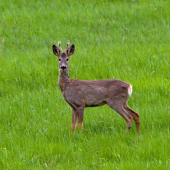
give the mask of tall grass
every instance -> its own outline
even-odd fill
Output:
[[[0,126],[0,169],[124,169],[170,169],[170,98],[170,77],[169,72],[170,66],[170,20],[169,1],[160,0],[146,1],[147,0],[97,1],[88,0],[84,1],[58,1],[52,0],[48,1],[2,0],[0,7]],[[71,110],[64,100],[58,86],[58,62],[52,51],[52,45],[61,40],[63,49],[68,39],[75,44],[76,50],[70,61],[70,77],[89,80],[96,79],[117,78],[133,84],[133,94],[129,101],[129,105],[140,114],[141,124],[141,134],[137,135],[134,122],[129,133],[125,135],[125,128],[126,124],[123,118],[106,106],[98,108],[89,108],[85,109],[84,125],[82,133],[77,132],[73,137],[70,133],[71,117]]]

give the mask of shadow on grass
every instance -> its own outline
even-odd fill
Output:
[[[119,121],[119,122],[108,123],[103,121],[99,121],[95,122],[86,122],[83,127],[82,132],[82,133],[99,134],[107,134],[111,135],[116,134],[123,134],[127,133],[126,131],[126,122],[123,123]],[[134,122],[132,122],[132,126],[129,132],[128,133],[137,133],[136,130],[136,126]]]

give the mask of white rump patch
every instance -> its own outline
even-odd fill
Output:
[[[128,93],[130,97],[132,93],[132,86],[131,84],[128,88]]]

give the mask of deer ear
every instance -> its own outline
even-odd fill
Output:
[[[53,48],[53,53],[57,56],[61,55],[60,54],[60,51],[54,44],[52,48]]]
[[[68,56],[70,56],[74,53],[75,49],[75,47],[73,43],[70,48],[68,48],[67,52]]]

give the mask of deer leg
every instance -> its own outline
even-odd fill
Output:
[[[126,131],[130,131],[129,130],[131,127],[131,125],[133,118],[123,107],[123,105],[109,104],[108,102],[109,107],[110,107],[116,111],[118,113],[126,120],[127,126]]]
[[[127,102],[125,102],[123,106],[126,111],[132,116],[136,124],[136,129],[139,134],[140,131],[140,127],[139,129],[140,123],[139,114],[134,111],[130,108],[129,107],[127,104]]]
[[[72,117],[71,130],[73,135],[75,133],[75,129],[77,120],[78,117],[75,109],[73,107],[72,110]]]
[[[83,124],[84,110],[84,106],[79,106],[81,107],[76,108],[76,112],[78,116],[78,127],[80,131],[81,131]]]

